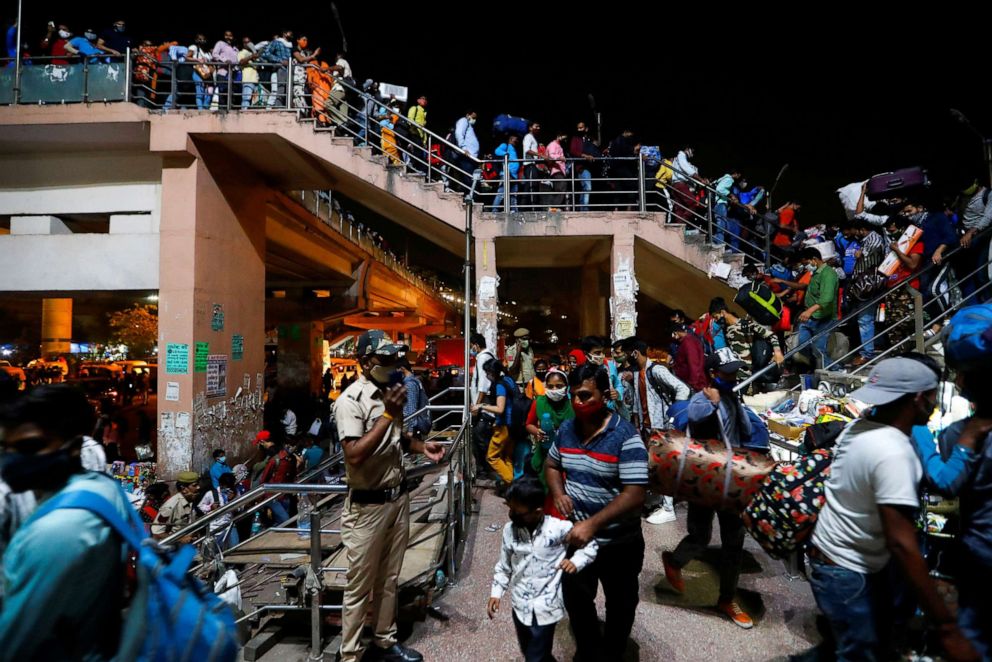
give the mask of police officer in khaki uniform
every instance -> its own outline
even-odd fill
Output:
[[[176,493],[163,504],[154,523],[151,527],[151,534],[156,539],[162,539],[183,528],[192,522],[194,518],[194,505],[199,494],[199,475],[195,472],[188,471],[179,473],[176,483]]]
[[[396,636],[397,582],[409,537],[409,500],[404,483],[403,451],[418,452],[437,462],[444,454],[441,444],[413,439],[402,432],[406,394],[398,364],[405,358],[408,347],[392,343],[382,330],[371,330],[359,336],[356,347],[357,359],[363,370],[362,375],[342,393],[335,403],[335,417],[345,457],[348,493],[341,522],[342,540],[347,550],[348,570],[343,602],[341,661],[355,662],[359,659],[414,662],[424,659],[419,653],[398,643]],[[360,636],[371,601],[371,622],[375,633],[371,649],[363,656]]]

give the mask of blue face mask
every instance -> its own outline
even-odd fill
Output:
[[[474,358],[475,357],[476,357],[478,353],[476,350],[472,349],[470,349],[470,356]]]
[[[217,457],[217,461],[222,464],[226,464],[226,456],[222,456],[218,458]]]
[[[716,388],[721,391],[728,392],[732,390],[736,384],[736,380],[728,380],[719,376],[713,377],[713,383]]]

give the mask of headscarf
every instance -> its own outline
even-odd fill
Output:
[[[575,349],[570,351],[568,355],[570,357],[575,357],[577,367],[580,367],[586,363],[587,359],[585,353],[580,349]]]

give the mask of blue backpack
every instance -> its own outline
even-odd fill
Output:
[[[947,326],[942,330],[942,341],[948,366],[957,369],[963,367],[975,368],[986,367],[992,364],[992,305],[985,304],[967,307],[954,314]]]
[[[57,495],[39,508],[33,517],[40,517],[56,509],[68,508],[85,510],[99,517],[111,527],[137,555],[137,586],[126,613],[121,640],[116,659],[161,662],[174,662],[179,660],[228,662],[236,659],[239,647],[233,609],[187,572],[195,555],[195,549],[187,544],[171,555],[151,541],[144,541],[144,526],[132,508],[130,521],[122,520],[116,508],[103,497],[88,491],[76,491]]]

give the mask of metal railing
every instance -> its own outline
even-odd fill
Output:
[[[786,360],[813,347],[816,343],[866,312],[874,312],[878,306],[903,288],[914,300],[911,312],[894,321],[888,320],[878,323],[888,325],[880,332],[877,327],[871,339],[861,339],[862,343],[843,356],[823,365],[826,370],[841,364],[848,358],[870,343],[875,342],[902,324],[912,321],[915,332],[850,371],[853,375],[870,368],[880,360],[892,354],[912,340],[919,352],[924,350],[925,325],[932,325],[945,319],[992,285],[988,283],[977,286],[973,292],[958,301],[943,305],[940,300],[946,295],[940,292],[925,300],[923,294],[916,291],[910,284],[926,275],[939,275],[940,270],[950,270],[954,257],[967,249],[958,245],[943,254],[940,264],[931,263],[924,265],[891,288],[886,287],[875,296],[860,304],[841,318],[833,320],[823,329],[784,354]],[[770,364],[756,371],[747,379],[735,386],[734,391],[739,392],[746,389],[755,381],[777,367],[775,363]],[[992,260],[988,260],[961,278],[962,283],[992,265]],[[941,312],[928,322],[924,320],[924,310],[933,306],[941,306]],[[992,228],[988,228],[977,235],[975,241],[981,241],[992,236]],[[817,361],[814,350],[813,362]]]
[[[443,182],[444,188],[481,201],[509,216],[516,201],[519,211],[588,211],[621,210],[667,213],[670,220],[698,231],[717,245],[725,244],[765,264],[769,263],[771,229],[762,232],[757,225],[768,221],[747,212],[753,223],[737,227],[740,214],[731,211],[734,204],[728,201],[728,222],[716,213],[718,194],[710,184],[669,164],[687,187],[671,183],[659,188],[644,156],[626,157],[566,158],[552,178],[551,162],[528,159],[481,159],[463,152],[455,143],[401,114],[391,113],[386,101],[329,74],[329,70],[316,63],[301,64],[292,59],[285,64],[254,60],[246,65],[212,60],[156,63],[136,80],[131,74],[143,55],[132,49],[123,56],[103,56],[75,64],[40,66],[46,58],[34,58],[23,68],[20,99],[13,99],[12,85],[5,85],[0,72],[0,103],[64,103],[102,101],[131,101],[152,110],[251,111],[295,111],[299,120],[313,122],[315,131],[332,131],[339,136],[347,136],[384,158],[384,164],[422,175],[426,183]],[[243,80],[249,71],[257,81]],[[511,178],[510,171],[519,169],[519,177]],[[597,173],[586,179],[583,171]]]

